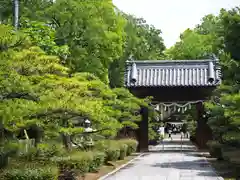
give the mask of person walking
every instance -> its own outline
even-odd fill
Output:
[[[165,136],[164,131],[165,133],[165,129],[164,126],[160,126],[162,127],[159,127],[158,133],[159,131],[160,136],[164,137]]]
[[[187,140],[189,137],[189,133],[190,132],[186,131],[186,136]]]
[[[182,130],[181,131],[181,141],[183,139],[185,135],[184,134]]]
[[[175,125],[174,126],[173,130],[175,135],[176,135],[177,131],[177,129]]]
[[[168,132],[169,136],[169,137],[172,141],[172,130],[169,128]]]
[[[184,136],[185,139],[187,135],[187,133],[186,135],[187,131],[187,125],[188,124],[184,123],[181,130],[183,132]]]

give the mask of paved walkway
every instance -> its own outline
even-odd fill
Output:
[[[223,178],[217,176],[213,169],[205,159],[197,152],[195,147],[186,139],[181,146],[180,139],[174,138],[173,141],[165,140],[164,143],[164,150],[162,145],[158,145],[150,148],[151,152],[147,153],[140,157],[124,168],[106,179],[107,180],[223,180]]]

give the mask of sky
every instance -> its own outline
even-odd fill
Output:
[[[162,31],[162,36],[164,40],[166,47],[170,47],[175,44],[175,42],[179,40],[179,36],[181,32],[188,28],[193,28],[197,24],[201,23],[201,18],[208,14],[213,14],[217,15],[221,8],[229,9],[240,5],[240,0],[113,0],[113,2],[118,8],[124,12],[140,17],[144,18],[148,24],[151,24]]]

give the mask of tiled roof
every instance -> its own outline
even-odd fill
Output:
[[[204,60],[166,60],[144,61],[128,61],[125,74],[125,87],[161,87],[172,86],[170,87],[177,86],[218,86],[221,82],[221,76],[220,67],[217,60],[208,59]]]

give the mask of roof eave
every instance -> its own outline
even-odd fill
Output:
[[[198,88],[205,87],[216,87],[220,85],[218,82],[217,84],[207,85],[189,85],[183,86],[185,85],[181,86],[177,86],[179,85],[174,86],[170,85],[172,86],[165,85],[167,86],[156,86],[158,85],[154,86],[150,85],[149,86],[147,85],[143,86],[133,85],[126,85],[123,87],[130,88],[181,88],[196,87],[200,87]]]
[[[126,62],[127,64],[130,63],[137,63],[135,64],[141,63],[145,64],[160,63],[192,63],[197,62],[195,63],[208,62],[216,62],[219,60],[217,59],[203,59],[201,60],[137,60],[131,61],[127,60]]]

